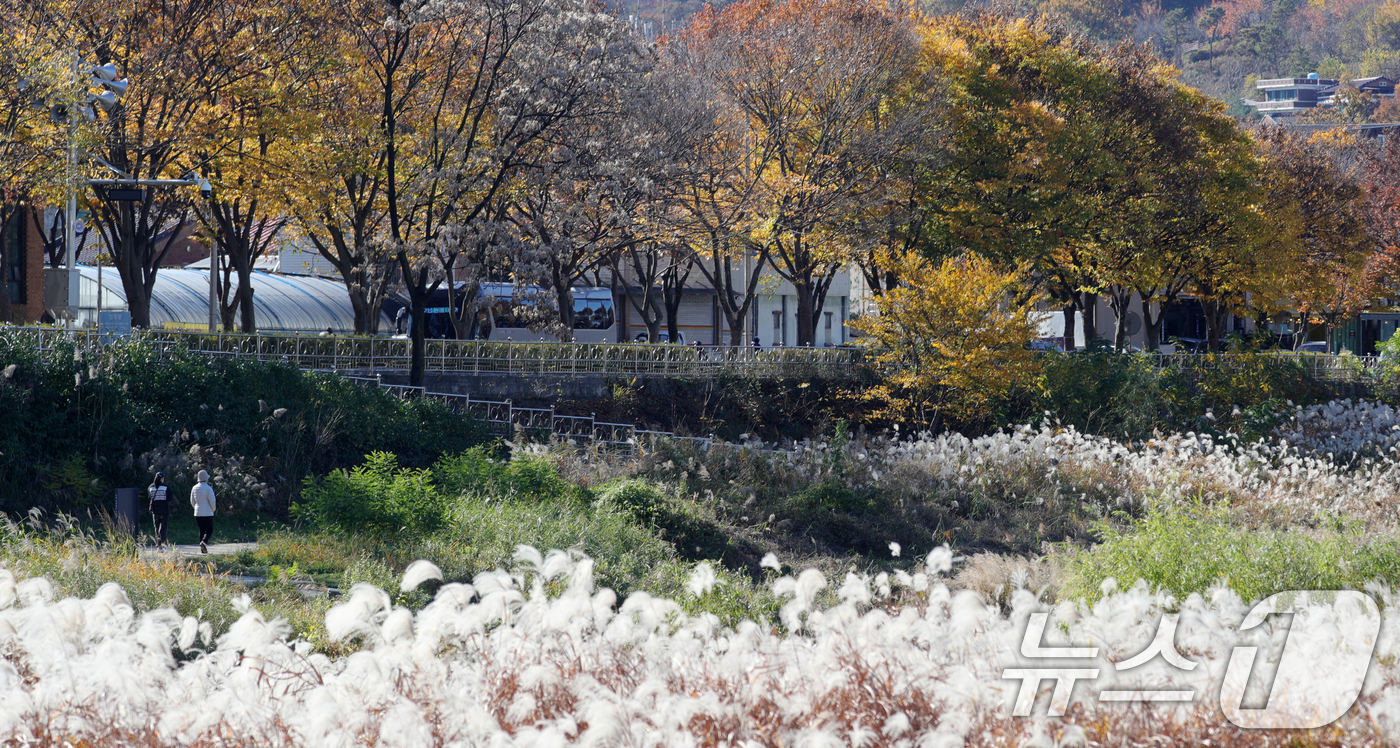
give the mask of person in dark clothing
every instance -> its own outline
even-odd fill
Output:
[[[149,509],[153,517],[156,538],[158,547],[164,547],[168,542],[168,526],[170,513],[169,494],[169,489],[165,482],[165,475],[159,471],[155,476],[153,483],[148,489],[149,501]]]

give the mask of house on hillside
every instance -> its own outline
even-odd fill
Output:
[[[1306,77],[1257,80],[1256,87],[1263,95],[1262,99],[1243,99],[1243,103],[1274,119],[1292,117],[1316,108],[1326,108],[1332,106],[1334,97],[1342,90],[1344,83],[1339,79],[1321,79],[1317,73],[1311,73]],[[1375,76],[1366,78],[1352,79],[1349,83],[1362,93],[1381,98],[1394,98],[1396,81],[1384,76]]]

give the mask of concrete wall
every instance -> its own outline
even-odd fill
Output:
[[[573,399],[578,400],[602,400],[612,392],[609,380],[602,375],[566,376],[533,375],[523,376],[514,374],[426,373],[424,384],[426,391],[470,396],[482,400],[512,401]],[[381,377],[385,384],[408,385],[408,374],[387,375]],[[361,375],[374,376],[367,372]]]

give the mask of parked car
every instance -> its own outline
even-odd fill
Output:
[[[1298,346],[1295,352],[1300,353],[1325,354],[1331,353],[1326,341],[1309,341]]]
[[[1171,339],[1171,343],[1175,346],[1175,351],[1179,353],[1201,353],[1207,351],[1207,340],[1196,338],[1190,338],[1176,337]]]
[[[658,343],[670,343],[669,333],[664,331],[659,333]],[[638,334],[635,338],[635,342],[643,343],[648,342],[648,334],[644,332]],[[685,344],[684,332],[678,332],[677,342],[681,344]]]

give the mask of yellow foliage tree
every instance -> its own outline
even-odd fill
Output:
[[[871,391],[871,397],[885,404],[881,416],[912,418],[931,428],[948,421],[951,426],[985,423],[1007,399],[1036,385],[1040,374],[1039,359],[1030,347],[1037,328],[1035,297],[1026,296],[1024,278],[1020,271],[1007,271],[976,255],[949,258],[936,265],[912,252],[902,257],[887,256],[884,260],[904,283],[874,299],[879,315],[862,318],[851,323],[865,335],[865,343],[876,350],[876,363],[885,373],[884,383]]]

